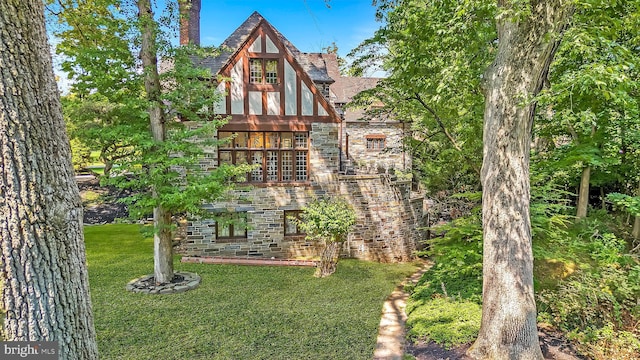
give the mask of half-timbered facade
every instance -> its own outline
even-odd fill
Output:
[[[422,216],[422,198],[411,190],[410,181],[400,181],[390,175],[389,169],[410,170],[411,162],[403,148],[402,139],[408,135],[403,124],[386,119],[357,120],[362,113],[344,110],[343,106],[357,92],[375,85],[376,79],[348,78],[340,76],[335,54],[302,53],[256,11],[222,44],[223,52],[217,57],[196,60],[200,66],[207,67],[221,80],[215,85],[224,96],[214,106],[215,112],[228,118],[229,122],[219,129],[217,136],[230,140],[207,154],[202,166],[210,168],[223,164],[254,164],[253,170],[237,180],[247,186],[235,192],[230,200],[204,206],[220,219],[226,217],[233,221],[202,220],[188,222],[186,247],[188,254],[202,256],[313,257],[318,255],[319,246],[304,239],[293,220],[311,199],[328,195],[345,197],[356,209],[359,219],[344,249],[345,255],[382,261],[402,261],[410,259],[420,237],[419,229]]]

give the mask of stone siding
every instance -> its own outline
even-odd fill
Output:
[[[300,210],[313,199],[327,195],[344,197],[356,209],[358,220],[343,249],[343,256],[386,262],[409,261],[421,237],[420,228],[423,215],[422,198],[412,196],[409,182],[392,180],[388,174],[362,175],[342,175],[338,174],[340,150],[338,146],[339,138],[339,124],[314,124],[310,135],[311,143],[309,156],[310,180],[307,184],[258,184],[246,189],[234,191],[230,200],[204,206],[211,212],[246,212],[248,221],[247,239],[216,239],[214,220],[188,221],[185,247],[187,255],[200,256],[283,258],[310,258],[320,256],[321,244],[305,240],[304,236],[285,236],[285,210]],[[216,153],[212,150],[203,161],[203,168],[215,167]]]
[[[356,173],[367,173],[372,174],[386,172],[391,169],[406,171],[410,171],[412,167],[410,154],[405,154],[403,140],[405,137],[405,125],[402,123],[389,121],[385,122],[379,121],[352,121],[347,123],[346,132],[348,136],[348,145],[347,142],[347,136],[344,136],[343,145],[345,149],[348,147],[348,158],[350,166],[354,168]],[[375,150],[367,149],[367,136],[383,135],[385,138],[385,148],[381,150]]]

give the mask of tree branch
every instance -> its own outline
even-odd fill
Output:
[[[444,125],[441,118],[438,115],[433,108],[432,108],[427,104],[422,99],[419,94],[415,93],[415,98],[428,112],[432,114],[442,131],[449,140],[455,149],[461,152],[462,150],[453,137],[448,131]]]

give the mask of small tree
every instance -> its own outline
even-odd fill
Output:
[[[300,217],[299,225],[301,230],[307,234],[306,239],[324,241],[324,246],[321,256],[320,262],[314,275],[316,277],[325,277],[333,274],[336,270],[340,249],[342,244],[346,239],[347,234],[356,221],[356,215],[354,210],[351,205],[341,198],[324,198],[320,199],[316,199],[305,207]]]

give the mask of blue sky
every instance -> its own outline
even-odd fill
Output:
[[[335,42],[339,49],[339,55],[344,56],[364,40],[372,36],[375,31],[380,27],[380,23],[375,21],[375,10],[371,0],[331,0],[328,8],[323,0],[202,0],[201,19],[201,45],[219,46],[253,11],[257,11],[265,18],[300,50],[304,52],[318,52]]]

